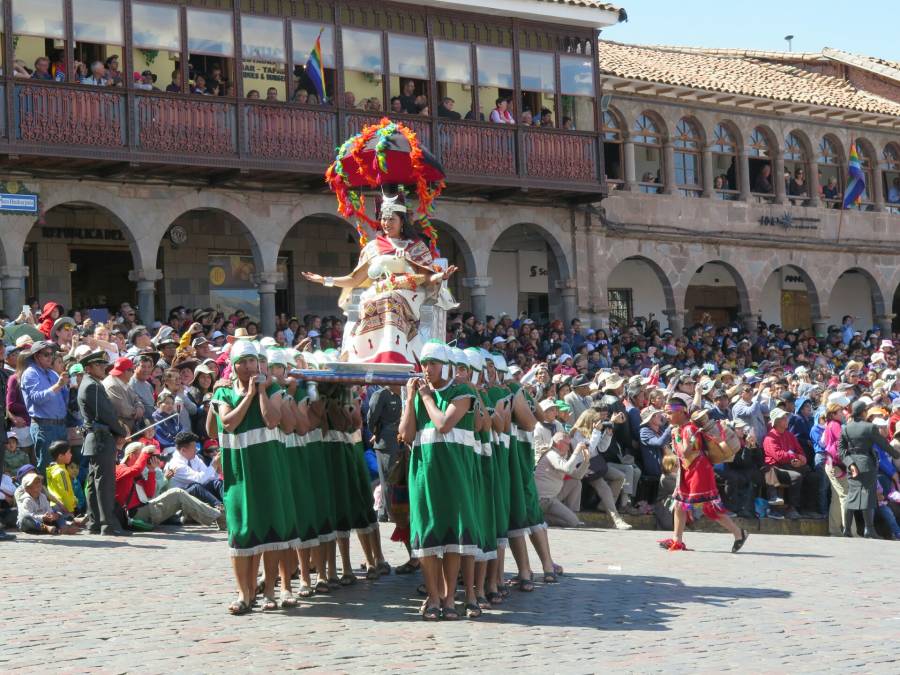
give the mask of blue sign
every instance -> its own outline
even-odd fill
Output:
[[[34,194],[20,194],[0,193],[0,212],[38,215],[38,195]]]

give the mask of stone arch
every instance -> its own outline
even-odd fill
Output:
[[[698,134],[700,140],[704,145],[708,143],[709,135],[708,131],[705,126],[693,112],[685,112],[685,114],[678,116],[676,124],[685,121],[692,125]]]
[[[670,131],[671,125],[662,114],[655,110],[651,109],[642,109],[631,123],[633,125],[636,119],[642,116],[646,116],[656,125],[661,137],[661,142],[666,143],[671,137]],[[633,126],[629,127],[630,132],[634,132]]]
[[[616,120],[622,135],[623,139],[627,138],[630,132],[630,127],[628,118],[626,116],[618,107],[612,105],[607,108],[607,112]]]
[[[751,296],[744,275],[735,265],[728,261],[718,257],[708,259],[695,265],[693,273],[689,276],[685,274],[686,279],[684,285],[676,289],[676,306],[685,312],[685,326],[691,325],[695,318],[692,314],[692,309],[696,312],[702,309],[704,305],[701,298],[690,296],[689,291],[699,277],[708,266],[716,266],[724,268],[730,275],[735,287],[734,307],[727,319],[721,311],[719,317],[714,316],[712,320],[722,323],[728,323],[732,321],[742,321],[742,317],[749,316],[752,311]],[[719,284],[717,277],[714,281],[714,286],[726,287],[726,284]],[[724,310],[729,308],[722,306],[714,309]],[[720,303],[727,298],[719,298]]]
[[[640,280],[641,268],[649,268],[661,285],[661,306],[656,307],[659,302],[660,298],[655,297],[652,289],[635,288],[634,284],[630,286],[633,315],[638,316],[643,316],[649,320],[649,312],[654,311],[662,326],[666,323],[666,317],[670,319],[675,316],[677,308],[672,281],[667,273],[653,258],[639,254],[629,256],[621,260],[610,269],[605,278],[603,285],[609,298],[609,289],[619,287],[619,282],[614,279],[614,275],[625,272]]]
[[[95,209],[108,217],[122,232],[129,246],[132,256],[135,268],[139,269],[143,262],[142,253],[138,244],[138,239],[134,231],[127,222],[120,208],[114,208],[114,200],[94,200],[93,196],[97,196],[95,192],[90,199],[70,199],[64,200],[48,199],[46,203],[42,203],[44,214],[44,220],[54,209],[69,207],[87,207]],[[30,227],[25,234],[26,239],[30,231]],[[108,203],[99,203],[103,201]]]
[[[784,320],[783,310],[785,300],[784,291],[793,292],[798,291],[805,292],[808,305],[809,322],[814,326],[826,319],[827,315],[823,309],[826,305],[821,290],[825,286],[820,279],[818,284],[805,269],[795,262],[781,260],[770,263],[760,275],[759,296],[755,306],[757,315],[767,323],[791,323]],[[783,271],[789,272],[787,276],[783,276],[780,281],[777,275]],[[790,299],[795,302],[801,298],[793,294]],[[778,293],[777,298],[769,297],[773,290]],[[785,327],[794,327],[809,328],[810,326],[790,326]],[[791,287],[782,288],[785,284]],[[803,313],[800,309],[796,313]]]
[[[457,266],[468,275],[472,275],[476,274],[476,263],[474,254],[469,243],[458,229],[445,220],[432,218],[432,221],[438,231],[438,247],[441,253],[446,257],[446,252],[441,249],[441,242],[449,239],[460,256],[460,260],[449,260],[449,264]]]
[[[209,238],[207,242],[210,248],[224,247],[220,238],[230,236],[236,232],[245,238],[252,254],[257,272],[274,270],[277,256],[277,249],[273,251],[260,242],[251,228],[235,214],[217,207],[195,207],[178,214],[169,224],[163,234],[173,225],[180,222],[181,224],[193,214],[212,213],[224,219],[221,223],[224,227],[222,231],[209,233],[204,232],[196,234]]]
[[[829,290],[828,303],[829,315],[834,323],[838,323],[841,316],[848,314],[856,316],[860,315],[859,303],[861,299],[859,295],[861,291],[853,286],[847,287],[848,282],[852,283],[848,277],[850,275],[860,275],[867,285],[871,304],[871,316],[864,316],[863,319],[871,319],[860,324],[876,325],[879,317],[888,313],[885,296],[878,281],[871,271],[862,267],[854,266],[842,270],[835,278]]]
[[[740,125],[730,118],[717,118],[714,123],[713,128],[714,130],[716,126],[721,125],[727,129],[733,137],[739,153],[745,142],[745,135]],[[712,143],[712,137],[709,142]]]
[[[512,314],[514,308],[489,306],[496,302],[502,291],[497,282],[502,276],[521,293],[519,279],[510,280],[511,274],[518,274],[518,265],[529,250],[537,252],[545,249],[547,264],[546,270],[548,301],[548,315],[558,317],[575,318],[577,307],[574,284],[574,262],[558,237],[546,227],[532,222],[518,222],[500,229],[485,253],[487,259],[484,268],[494,281],[488,291],[488,313],[506,311]],[[511,272],[495,254],[508,254],[516,253],[515,263],[517,268]],[[539,276],[543,276],[543,272],[539,269],[535,273]],[[498,245],[505,248],[498,250]],[[504,303],[511,303],[511,298]],[[538,246],[541,242],[545,248]]]

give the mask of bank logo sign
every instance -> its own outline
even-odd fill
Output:
[[[39,212],[39,206],[38,195],[29,191],[21,184],[14,182],[4,183],[0,181],[0,213],[23,214],[37,215]]]

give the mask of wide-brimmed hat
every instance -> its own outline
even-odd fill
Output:
[[[246,328],[240,327],[236,328],[234,334],[226,337],[226,341],[230,344],[232,344],[236,341],[249,339],[251,337],[248,332]]]
[[[618,375],[614,374],[607,378],[606,379],[603,388],[604,391],[609,391],[616,390],[623,386],[625,382],[624,378]]]
[[[640,421],[642,425],[646,424],[656,415],[664,411],[651,406],[650,407],[644,408],[641,412]]]
[[[41,340],[33,343],[27,353],[29,357],[34,357],[38,353],[44,350],[49,349],[53,351],[58,350],[58,345],[52,342],[44,340]]]

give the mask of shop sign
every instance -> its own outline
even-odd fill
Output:
[[[116,241],[125,241],[124,233],[118,229],[85,228],[69,227],[41,227],[42,236],[47,239],[72,239],[93,240]]]
[[[30,191],[23,185],[17,182],[12,181],[7,183],[0,181],[0,213],[35,215],[39,214],[39,198],[37,194]]]

